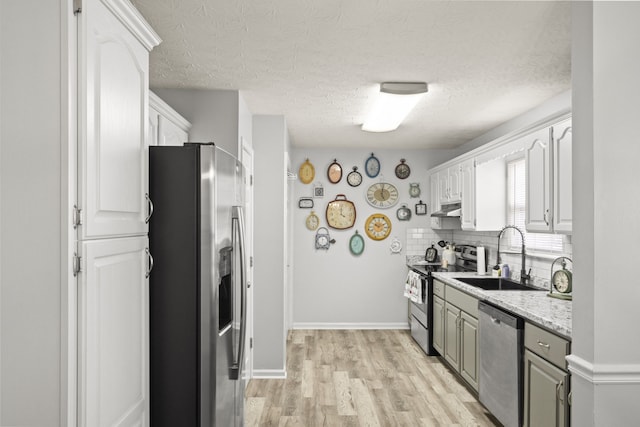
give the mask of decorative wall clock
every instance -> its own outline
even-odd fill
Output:
[[[303,197],[299,199],[299,208],[313,208],[314,206],[314,202],[312,198],[307,197]]]
[[[390,249],[391,253],[396,254],[397,254],[401,253],[402,249],[402,245],[400,241],[397,237],[394,237],[393,241],[391,242]]]
[[[379,182],[371,185],[367,190],[366,197],[369,204],[374,207],[379,208],[388,208],[393,206],[398,202],[399,196],[397,188],[392,184],[384,182]]]
[[[305,184],[308,184],[312,182],[315,176],[315,169],[314,167],[307,158],[304,163],[300,166],[298,174],[301,182]]]
[[[337,159],[334,159],[334,162],[330,164],[327,170],[327,175],[329,182],[333,183],[334,184],[338,183],[341,179],[342,177],[342,169],[341,165],[337,162]]]
[[[354,235],[350,238],[349,244],[349,248],[352,254],[358,256],[362,254],[364,249],[365,244],[364,239],[358,232],[357,230],[356,230]]]
[[[408,205],[404,204],[396,211],[396,215],[398,219],[398,220],[405,221],[407,221],[411,219],[411,210],[406,206]]]
[[[396,166],[395,171],[395,175],[400,179],[405,179],[409,177],[411,170],[410,172],[410,167],[405,163],[406,159],[401,159],[400,161],[401,163]]]
[[[415,198],[419,197],[421,193],[421,190],[419,186],[419,183],[410,183],[409,192],[410,197]]]
[[[344,194],[338,194],[334,200],[328,203],[326,210],[326,218],[328,226],[337,229],[345,229],[350,228],[354,225],[356,218],[356,209],[354,203],[348,200]]]
[[[365,171],[368,177],[373,178],[375,178],[380,172],[380,162],[377,157],[374,156],[374,153],[371,153],[371,155],[365,162]]]
[[[379,213],[375,213],[368,217],[365,223],[365,232],[371,239],[376,240],[383,240],[388,237],[391,231],[392,227],[390,219],[386,215]]]
[[[324,189],[321,183],[319,182],[318,182],[314,184],[313,193],[313,197],[316,198],[323,198],[324,196]]]
[[[416,215],[426,215],[427,213],[427,205],[422,202],[422,200],[420,200],[415,206],[415,211]]]
[[[355,187],[359,186],[362,182],[363,178],[361,174],[358,172],[358,168],[357,166],[353,166],[353,170],[347,176],[347,182],[351,187]]]
[[[318,216],[316,215],[314,211],[311,211],[311,212],[307,217],[305,221],[306,228],[312,231],[317,229],[319,225],[320,220]]]
[[[315,238],[315,249],[321,249],[328,250],[331,244],[335,243],[335,240],[330,237],[328,229],[324,227],[320,227],[317,232]]]

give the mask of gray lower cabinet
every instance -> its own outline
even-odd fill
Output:
[[[478,390],[479,343],[478,342],[478,320],[461,310],[460,319],[460,374],[474,389]]]
[[[433,302],[433,348],[441,354],[444,354],[444,326],[445,304],[443,300],[439,297],[434,295]]]
[[[478,391],[478,340],[477,299],[452,287],[434,281],[434,285],[441,285],[435,289],[443,289],[438,292],[434,292],[433,317],[433,346],[443,357],[446,363],[450,365],[474,390]]]
[[[567,369],[565,357],[570,351],[570,342],[563,338],[527,322],[525,326],[524,379],[524,415],[523,426],[528,427],[544,426],[555,427],[570,426],[570,404],[569,400],[570,386],[570,375]]]
[[[525,401],[524,426],[550,426],[566,426],[568,411],[567,393],[569,374],[526,349],[524,357],[525,369],[525,386],[524,397]]]

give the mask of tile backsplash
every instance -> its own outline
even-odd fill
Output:
[[[406,256],[424,256],[426,248],[432,244],[442,240],[459,244],[469,244],[486,247],[489,271],[496,262],[498,239],[498,232],[481,232],[453,230],[433,230],[429,228],[408,228],[407,236]],[[533,284],[540,287],[548,288],[551,274],[551,265],[554,259],[559,256],[571,257],[572,251],[571,236],[563,236],[563,253],[543,253],[539,252],[531,253],[527,251],[526,264],[527,272],[530,268]],[[501,253],[502,262],[508,264],[511,272],[510,277],[519,281],[521,266],[521,257],[520,253],[513,254],[509,253]],[[436,245],[440,256],[442,249]],[[556,268],[560,267],[558,262]]]

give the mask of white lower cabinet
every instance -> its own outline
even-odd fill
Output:
[[[149,268],[148,240],[146,236],[95,240],[80,243],[81,270],[79,274],[78,313],[78,338],[80,351],[78,355],[79,377],[78,426],[149,426],[148,343],[148,312],[149,294],[147,273]]]

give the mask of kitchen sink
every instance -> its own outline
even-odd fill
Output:
[[[458,280],[466,284],[485,290],[492,290],[503,291],[512,290],[541,291],[544,289],[541,289],[526,285],[520,283],[506,278],[488,277],[484,278],[474,277],[455,277],[454,279]]]

